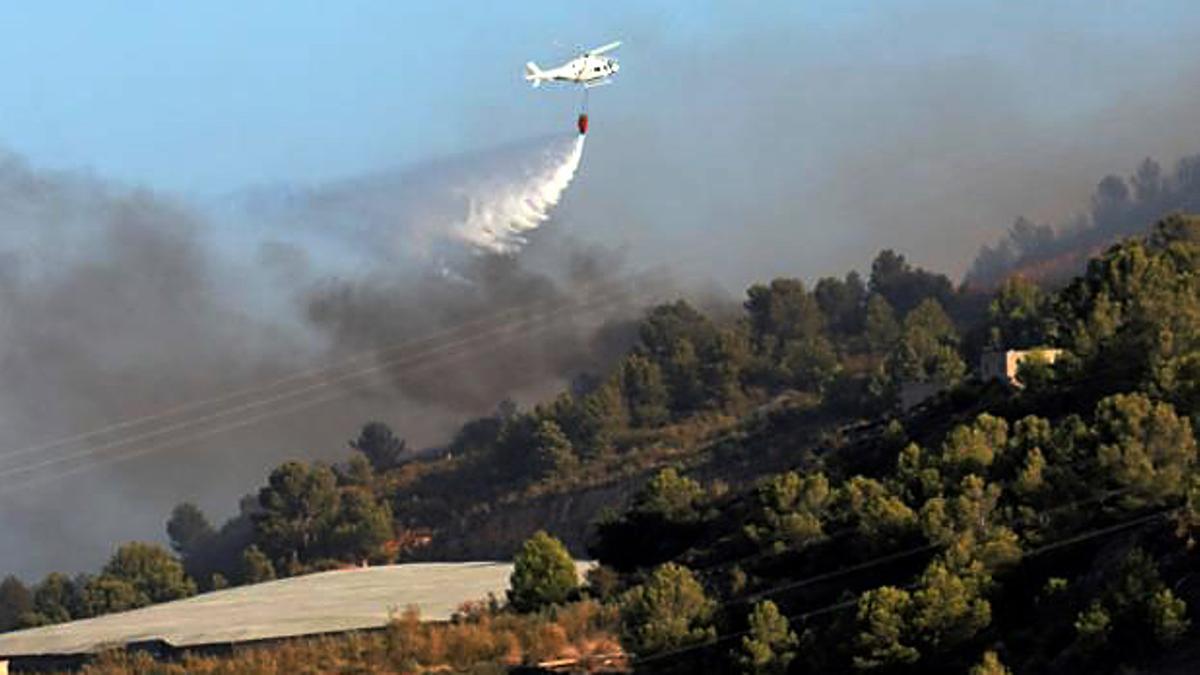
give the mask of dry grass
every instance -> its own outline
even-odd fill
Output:
[[[586,663],[588,657],[620,653],[616,638],[618,618],[614,608],[588,600],[535,615],[519,615],[495,611],[482,604],[467,605],[450,623],[423,623],[415,609],[406,610],[381,631],[315,638],[296,639],[269,645],[239,648],[227,656],[188,654],[176,661],[159,661],[147,654],[116,651],[103,654],[82,671],[91,675],[179,675],[196,673],[203,675],[271,675],[287,673],[393,673],[400,674],[442,672],[503,673],[513,666],[559,659],[581,659]]]

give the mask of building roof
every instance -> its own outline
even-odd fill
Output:
[[[85,654],[130,644],[160,640],[176,648],[310,635],[380,627],[408,606],[418,607],[424,620],[447,620],[463,602],[484,599],[491,592],[503,598],[512,570],[511,563],[474,562],[466,563],[423,563],[337,570],[228,589],[131,611],[0,635],[0,659],[29,656]],[[576,563],[581,573],[590,565],[582,562]]]

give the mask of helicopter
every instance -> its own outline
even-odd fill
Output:
[[[560,66],[544,70],[532,61],[525,63],[525,79],[536,88],[544,82],[558,82],[582,85],[585,89],[610,83],[612,78],[619,70],[619,65],[616,59],[602,56],[622,45],[620,41],[614,41],[603,46],[582,52],[575,58]]]

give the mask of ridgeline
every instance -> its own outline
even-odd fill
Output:
[[[1200,218],[1176,215],[1092,258],[1083,274],[1055,290],[1012,277],[990,292],[955,287],[945,276],[914,267],[891,250],[878,254],[866,279],[854,272],[814,284],[783,278],[750,288],[739,316],[712,318],[683,301],[651,308],[637,328],[637,344],[604,372],[580,374],[570,391],[529,411],[504,402],[494,415],[468,422],[445,448],[417,455],[384,423],[367,424],[339,465],[287,463],[274,470],[237,516],[217,529],[191,504],[177,506],[166,525],[175,553],[147,543],[123,545],[99,574],[72,579],[53,574],[30,589],[11,577],[0,586],[0,629],[39,625],[128,609],[209,589],[368,562],[494,558],[518,560],[510,604],[464,613],[482,646],[452,667],[533,663],[555,651],[528,636],[556,625],[565,635],[618,638],[633,670],[672,672],[1048,672],[1192,672],[1200,660],[1194,649],[1200,502],[1196,425],[1200,420]],[[282,646],[278,663],[320,651],[341,668],[417,672],[452,662],[430,644],[438,630],[400,621],[385,635]],[[983,379],[980,359],[1005,350],[1032,350],[1012,378]],[[551,572],[570,556],[556,540],[600,563],[582,584]],[[189,671],[241,670],[264,660],[248,653],[190,663]],[[143,657],[112,657],[94,668],[143,672],[157,666]]]

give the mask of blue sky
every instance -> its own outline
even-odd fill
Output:
[[[0,18],[0,144],[28,156],[35,164],[56,167],[89,167],[106,176],[176,191],[215,192],[249,183],[317,179],[464,149],[480,141],[479,118],[489,117],[500,140],[537,130],[521,121],[547,102],[530,96],[517,79],[521,63],[533,56],[545,61],[576,46],[621,37],[629,43],[623,55],[638,66],[645,87],[669,72],[654,72],[653,52],[663,49],[709,49],[732,44],[752,55],[758,48],[754,35],[773,40],[788,32],[798,45],[827,42],[835,59],[856,48],[898,60],[983,51],[1003,53],[1005,45],[982,45],[979,40],[1006,28],[1018,35],[1037,21],[1062,22],[1076,31],[1110,31],[1153,38],[1170,32],[1189,2],[1058,3],[1061,9],[1009,12],[998,8],[1022,3],[784,2],[561,2],[235,2],[216,0],[205,2],[68,2],[6,3]],[[854,46],[856,27],[912,21],[912,41]]]
[[[799,192],[812,219],[835,219],[863,240],[829,239],[840,255],[814,257],[813,264],[861,264],[869,249],[915,240],[916,254],[963,256],[1018,214],[1058,216],[1106,171],[1127,171],[1141,156],[1171,154],[1178,141],[1140,128],[1171,125],[1152,116],[1166,110],[1183,120],[1191,109],[1147,98],[1195,83],[1196,44],[1200,42],[1200,10],[1187,0],[904,2],[897,0],[718,2],[393,2],[53,2],[7,3],[0,13],[0,144],[42,168],[85,169],[112,180],[202,198],[261,184],[316,183],[569,128],[574,96],[563,92],[530,91],[519,79],[524,60],[551,62],[577,46],[623,38],[621,81],[593,96],[594,130],[608,130],[611,142],[594,141],[584,165],[594,182],[563,207],[589,226],[615,217],[627,231],[640,232],[667,218],[663,205],[703,187],[708,202],[693,201],[687,222],[711,231],[756,205],[746,221],[796,213]],[[859,213],[857,197],[828,188],[847,172],[884,171],[885,163],[862,167],[867,142],[913,156],[911,180],[968,174],[982,155],[1026,153],[1020,162],[1076,180],[1068,187],[1029,192],[977,184],[947,189],[989,193],[982,203],[938,213],[944,194],[885,207],[927,229],[954,225],[956,236],[923,239],[915,223],[894,241],[864,241],[878,234],[877,213]],[[968,131],[962,164],[938,137],[936,115],[972,100],[985,101],[996,118]],[[753,257],[793,242],[766,227]],[[1144,121],[1114,111],[1130,101],[1147,101]],[[1097,149],[1093,132],[1118,126],[1111,144]],[[646,179],[666,175],[666,192],[645,193]],[[769,166],[764,154],[786,149],[788,166]],[[653,145],[680,163],[639,155]],[[701,135],[680,136],[677,126],[697,123]],[[622,184],[620,176],[643,171],[639,184]],[[1023,170],[1011,156],[1001,177]],[[744,189],[707,191],[715,180]],[[936,97],[924,95],[926,82],[942,83]],[[960,110],[956,122],[989,117]],[[782,269],[780,261],[764,260],[765,270]],[[661,232],[680,232],[685,225],[667,224]]]
[[[250,182],[319,179],[435,154],[465,150],[464,134],[483,109],[497,116],[500,140],[532,131],[521,126],[522,109],[538,104],[519,80],[521,64],[535,55],[546,61],[588,42],[622,36],[624,21],[653,26],[670,40],[721,39],[731,13],[681,3],[646,10],[639,2],[572,3],[394,2],[214,2],[196,3],[130,2],[100,3],[78,2],[9,3],[0,13],[0,143],[28,156],[36,164],[62,167],[87,166],[109,177],[180,191],[221,191]]]

